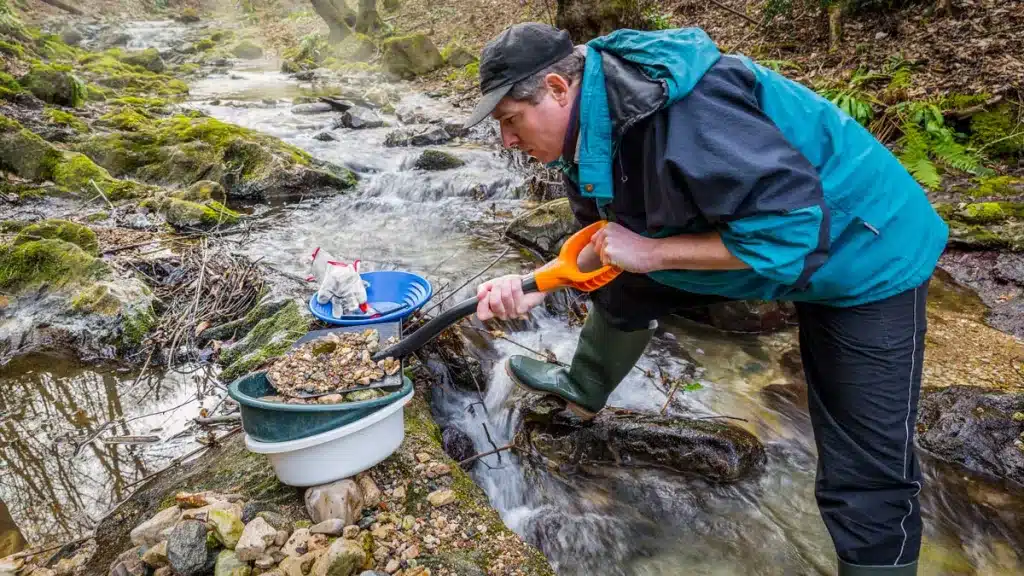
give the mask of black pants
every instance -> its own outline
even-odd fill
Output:
[[[797,304],[802,362],[808,386],[809,410],[819,457],[815,493],[820,512],[841,559],[855,565],[901,565],[917,561],[921,538],[921,520],[918,496],[922,479],[913,445],[926,330],[926,284],[878,302],[845,309],[813,304]],[[643,276],[624,274],[611,285],[594,293],[594,301],[617,328],[629,331],[648,326],[649,321],[688,307],[722,300],[693,295],[661,285]]]

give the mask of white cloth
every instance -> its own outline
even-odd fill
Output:
[[[343,315],[364,314],[371,313],[367,300],[366,288],[367,284],[358,273],[359,260],[350,265],[336,260],[322,248],[318,248],[313,252],[311,266],[312,278],[320,282],[316,300],[321,304],[331,303],[331,314],[333,318],[338,318]]]

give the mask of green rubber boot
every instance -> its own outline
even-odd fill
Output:
[[[594,305],[581,332],[578,346],[569,369],[550,363],[523,356],[511,356],[506,364],[506,368],[513,381],[530,393],[556,396],[566,401],[569,409],[582,419],[591,420],[605,405],[608,397],[629,372],[642,355],[654,332],[653,328],[631,332],[625,332],[612,327]]]
[[[838,576],[916,576],[918,565],[916,561],[908,564],[893,566],[866,566],[850,564],[839,558],[839,563]]]

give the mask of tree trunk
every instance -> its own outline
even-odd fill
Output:
[[[357,19],[356,13],[347,6],[344,0],[311,0],[312,5],[317,14],[328,24],[330,31],[329,42],[334,43],[340,42],[350,35]]]
[[[363,34],[371,34],[380,28],[380,22],[376,6],[376,0],[359,0],[359,12],[357,18],[356,31]]]
[[[830,50],[834,51],[839,49],[842,42],[843,30],[842,14],[844,6],[842,1],[835,1],[828,6],[829,33],[830,43]]]
[[[40,0],[44,3],[76,15],[85,15],[82,11],[63,2],[59,0]]]

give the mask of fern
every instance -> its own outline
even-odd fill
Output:
[[[929,144],[927,136],[916,124],[906,123],[903,127],[903,147],[898,159],[913,177],[924,186],[934,190],[941,185],[941,178],[935,165],[928,156]]]
[[[938,105],[931,103],[914,103],[900,106],[903,137],[901,141],[903,149],[898,158],[913,176],[923,185],[934,190],[941,185],[941,178],[935,161],[954,169],[978,176],[988,175],[993,172],[983,166],[983,159],[979,153],[958,142],[958,135],[951,127],[946,126],[942,112]]]

